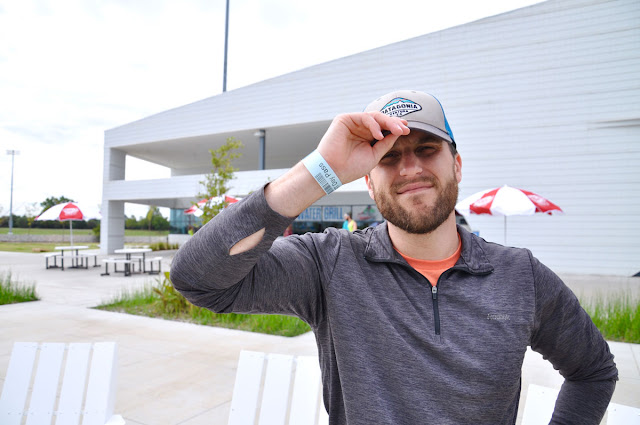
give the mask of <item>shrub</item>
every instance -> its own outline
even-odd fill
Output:
[[[159,242],[149,245],[152,250],[152,251],[171,250],[175,250],[179,248],[179,244],[175,243],[171,244],[167,242]]]
[[[206,309],[192,305],[175,289],[170,280],[169,272],[165,272],[158,280],[157,284],[132,293],[125,292],[115,299],[106,304],[96,307],[101,309],[175,320],[180,320],[208,326],[215,326],[283,336],[296,336],[310,331],[309,325],[295,317],[276,315],[219,314]]]
[[[0,274],[0,305],[24,302],[39,300],[35,290],[35,284],[26,284],[19,282],[13,282],[11,272],[8,272]]]

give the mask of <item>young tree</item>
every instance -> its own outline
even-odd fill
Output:
[[[157,212],[159,215],[159,211],[156,206],[150,205],[146,217],[147,224],[148,226],[148,230],[151,231],[152,224],[152,220],[154,216]]]
[[[202,208],[203,214],[200,218],[203,224],[205,224],[218,214],[226,205],[223,199],[217,197],[223,197],[229,190],[228,184],[233,178],[234,172],[238,170],[232,166],[232,160],[243,155],[236,151],[244,146],[237,138],[229,137],[223,146],[215,150],[210,150],[211,155],[212,171],[204,177],[207,180],[199,182],[204,186],[204,191],[198,194],[198,199],[211,199]]]
[[[140,223],[140,228],[142,228],[142,225],[146,223],[146,225],[149,231],[154,230],[169,230],[169,221],[165,218],[162,215],[159,208],[155,206],[149,206],[149,209],[147,213],[145,218],[141,218]]]
[[[66,196],[63,196],[59,197],[49,197],[45,199],[46,200],[40,203],[40,204],[43,208],[40,214],[55,205],[66,202],[76,202],[71,199],[64,197]]]
[[[38,209],[38,206],[36,202],[32,202],[34,203],[29,203],[24,206],[25,214],[25,215],[29,229],[29,233],[34,221],[36,217],[35,213]]]

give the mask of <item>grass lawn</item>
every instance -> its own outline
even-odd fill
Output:
[[[69,235],[69,230],[68,226],[64,229],[28,228],[13,228],[13,234],[18,235]],[[170,231],[153,231],[143,230],[125,229],[125,236],[167,236]],[[73,228],[73,235],[93,235],[93,231],[90,229],[79,229]],[[8,234],[8,227],[2,227],[0,230],[0,234]]]
[[[13,234],[18,235],[69,235],[69,230],[68,226],[64,229],[33,228],[18,228],[14,227],[12,230]],[[74,235],[91,235],[93,234],[91,229],[75,229],[74,227],[73,232]],[[2,227],[0,230],[0,234],[8,234],[8,227]]]
[[[55,247],[64,245],[68,245],[68,242],[47,243],[31,242],[0,242],[0,251],[9,252],[37,253],[46,252],[53,252]],[[89,246],[90,249],[97,249],[98,245],[94,243],[90,243],[84,244],[80,244],[82,245]]]
[[[63,241],[62,236],[67,237],[69,234],[69,229],[51,229],[35,228],[31,229],[25,228],[13,228],[13,234],[18,235],[36,235],[61,236],[61,240],[57,242],[0,242],[0,251],[11,252],[24,252],[28,253],[37,252],[52,252],[56,246],[64,245],[68,245],[69,241]],[[125,236],[136,236],[140,237],[151,236],[167,236],[169,232],[165,231],[131,230],[125,228]],[[92,229],[73,229],[73,236],[79,236],[84,235],[93,236]],[[78,243],[81,245],[87,245],[92,249],[98,249],[98,243]],[[0,234],[8,234],[8,228],[0,228]]]

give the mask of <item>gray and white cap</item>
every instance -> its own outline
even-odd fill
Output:
[[[456,145],[453,134],[447,120],[442,106],[438,99],[431,95],[423,92],[408,90],[399,90],[384,95],[372,102],[365,108],[364,112],[379,111],[389,116],[400,117],[408,121],[408,128],[422,130],[450,143],[455,147]]]

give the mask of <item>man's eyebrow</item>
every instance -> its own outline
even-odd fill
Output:
[[[439,144],[443,143],[443,141],[437,138],[433,137],[424,137],[426,138],[422,138],[416,141],[416,144]]]

